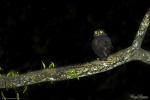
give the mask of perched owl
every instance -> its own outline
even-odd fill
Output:
[[[92,41],[92,48],[97,56],[99,57],[99,60],[105,60],[106,61],[108,57],[111,52],[113,47],[112,46],[111,40],[107,35],[104,30],[98,29],[94,31],[94,39]]]

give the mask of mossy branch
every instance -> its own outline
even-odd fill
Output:
[[[16,87],[25,86],[42,82],[51,81],[58,81],[72,79],[76,78],[78,79],[81,77],[92,75],[98,73],[104,72],[112,69],[126,63],[130,61],[137,60],[150,64],[150,52],[145,50],[141,48],[142,41],[145,35],[145,34],[150,22],[150,8],[147,13],[145,15],[138,30],[135,38],[132,45],[129,47],[125,49],[119,51],[109,56],[107,61],[102,61],[96,60],[89,62],[81,64],[75,65],[69,65],[65,67],[58,67],[50,68],[46,68],[42,70],[32,71],[34,72],[28,72],[24,74],[18,75],[17,75],[13,73],[12,75],[0,75],[0,88],[12,88],[12,84],[13,85]],[[14,78],[13,74],[14,75],[16,76]]]

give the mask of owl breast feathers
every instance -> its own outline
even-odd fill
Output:
[[[94,39],[92,41],[92,48],[97,56],[99,57],[99,60],[105,60],[106,61],[111,52],[113,47],[112,46],[111,40],[104,31],[105,30],[97,29],[99,30],[95,30],[94,33]]]

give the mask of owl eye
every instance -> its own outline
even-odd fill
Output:
[[[99,33],[96,31],[94,31],[94,34],[97,35]]]
[[[99,31],[101,35],[102,34],[105,32],[102,30]]]

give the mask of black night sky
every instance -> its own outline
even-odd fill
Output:
[[[21,73],[25,73],[29,71],[33,71],[42,69],[41,59],[47,66],[52,61],[57,67],[61,67],[72,64],[77,64],[91,61],[97,58],[93,51],[91,47],[91,42],[93,38],[93,31],[98,28],[104,29],[108,36],[111,38],[114,49],[113,48],[113,53],[123,49],[131,45],[139,26],[142,19],[144,15],[150,6],[149,0],[105,0],[83,1],[69,1],[65,0],[61,1],[41,1],[19,0],[21,1],[14,0],[10,0],[4,1],[0,1],[0,67],[4,69],[0,73],[5,74],[11,70],[19,71],[17,72]],[[148,96],[148,100],[150,97],[150,84],[148,76],[150,76],[150,66],[142,62],[137,61],[133,61],[120,66],[112,70],[94,75],[82,78],[79,81],[75,79],[66,81],[56,82],[52,84],[47,82],[29,86],[27,92],[25,93],[20,92],[20,96],[21,100],[33,100],[40,99],[44,100],[48,98],[50,100],[134,100],[129,95],[139,95]],[[143,49],[150,50],[150,35],[148,30],[142,45]],[[8,91],[2,90],[6,98],[15,98],[15,92],[12,88]],[[17,89],[19,91],[23,90],[23,87]]]

